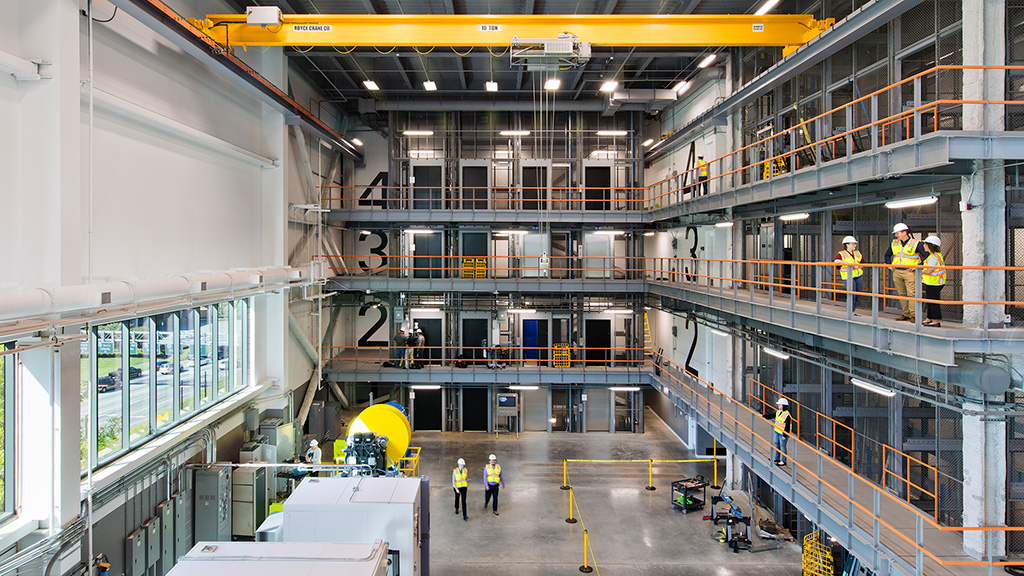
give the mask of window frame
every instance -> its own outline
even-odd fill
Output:
[[[0,508],[0,525],[16,516],[19,491],[18,479],[16,475],[18,454],[17,449],[17,428],[15,424],[18,412],[17,407],[17,393],[19,381],[18,374],[18,367],[20,360],[17,352],[10,351],[16,347],[14,343],[2,343],[0,347],[4,353],[0,358],[3,362],[2,368],[4,377],[3,394],[4,401],[3,410],[3,418],[4,440],[2,448],[4,452],[4,463],[3,467],[4,481],[3,499]]]

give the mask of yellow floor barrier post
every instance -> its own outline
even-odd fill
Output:
[[[574,497],[574,491],[570,489],[569,492],[569,517],[565,521],[566,523],[573,524],[577,523],[577,519],[573,517]]]
[[[567,460],[563,458],[563,483],[560,487],[561,490],[569,490],[571,489],[568,483],[567,468]]]
[[[714,461],[713,465],[714,471],[714,483],[712,486],[713,489],[717,489],[721,488],[718,482],[718,470],[717,439],[713,439],[713,449]]]
[[[588,563],[588,547],[589,549],[588,533],[586,529],[584,529],[584,563],[579,567],[579,571],[585,573],[589,573],[593,571],[593,567],[590,567]]]
[[[657,490],[653,483],[653,458],[649,462],[649,484],[645,488],[646,490],[651,491]]]

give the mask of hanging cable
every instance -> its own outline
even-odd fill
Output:
[[[431,46],[431,47],[428,51],[424,52],[419,51],[417,47],[414,46],[413,49],[417,54],[424,55],[428,54],[434,50],[436,46]]]
[[[487,49],[488,51],[493,57],[498,58],[503,56],[509,51],[510,47],[511,46],[506,46],[504,51],[500,54],[495,55],[492,50],[490,46],[488,46]]]
[[[341,51],[337,49],[337,47],[332,46],[333,49],[337,52],[341,54],[349,54],[355,50],[357,46],[354,46],[350,49],[347,51]]]
[[[293,49],[297,52],[302,53],[306,53],[310,51],[315,47],[311,45],[308,49],[304,50],[301,50],[297,48],[293,47]]]
[[[392,53],[398,47],[394,45],[391,49],[386,52],[381,51],[380,49],[375,46],[374,45],[374,49],[379,53],[385,55]]]
[[[466,56],[472,52],[474,47],[470,47],[468,51],[464,53],[460,53],[456,50],[454,46],[451,48],[454,53],[460,56]]]

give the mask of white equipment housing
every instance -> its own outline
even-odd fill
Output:
[[[266,542],[199,542],[168,572],[169,576],[387,576],[388,544],[378,539],[371,543],[354,544],[348,543],[288,543]]]
[[[278,26],[282,24],[282,12],[279,7],[271,6],[248,6],[246,10],[247,24],[251,26]]]
[[[524,65],[527,71],[554,71],[581,66],[585,64],[590,60],[592,51],[590,42],[581,42],[577,36],[567,32],[563,32],[555,39],[521,39],[515,36],[511,39],[510,48],[510,66]]]

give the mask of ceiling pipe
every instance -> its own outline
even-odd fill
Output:
[[[669,89],[632,89],[615,91],[609,95],[608,99],[605,103],[602,112],[602,116],[611,116],[622,109],[624,104],[632,104],[642,106],[644,111],[650,113],[659,112],[675,102],[677,98],[676,91]]]
[[[990,395],[1003,395],[1011,387],[1011,378],[1009,372],[1004,368],[990,364],[986,364],[958,357],[956,365],[949,368],[949,383],[954,384]]]

